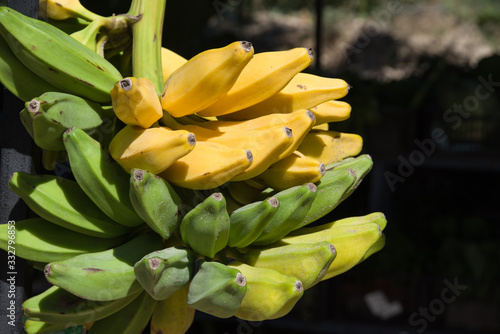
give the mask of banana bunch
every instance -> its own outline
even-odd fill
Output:
[[[305,226],[327,216],[357,188],[374,164],[369,155],[361,154],[363,140],[359,135],[332,131],[329,124],[347,119],[352,111],[348,103],[338,100],[346,95],[350,87],[345,81],[302,72],[312,63],[313,51],[302,47],[279,51],[257,53],[250,42],[240,41],[205,51],[188,60],[161,45],[161,32],[165,1],[133,0],[128,13],[107,19],[84,8],[78,0],[45,1],[49,23],[28,18],[7,7],[0,7],[0,83],[26,103],[19,119],[52,167],[65,162],[73,173],[71,179],[48,172],[44,174],[13,173],[8,187],[28,205],[34,217],[16,222],[16,255],[33,262],[53,287],[23,302],[26,333],[48,333],[74,326],[84,326],[89,333],[140,333],[149,324],[151,333],[185,333],[193,322],[196,310],[221,318],[235,317],[251,321],[274,319],[287,315],[306,291],[322,281],[343,273],[384,248],[386,219],[379,211],[359,217],[350,217],[311,227]],[[7,225],[0,225],[0,248],[8,250],[11,239]],[[58,28],[65,26],[70,34]]]

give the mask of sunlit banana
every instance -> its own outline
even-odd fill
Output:
[[[118,163],[111,158],[108,152],[102,147],[100,143],[93,139],[82,130],[78,128],[71,128],[63,133],[63,140],[68,156],[72,172],[77,182],[83,190],[89,197],[106,215],[122,225],[129,226],[136,226],[143,223],[142,219],[135,213],[129,198],[129,177]]]
[[[79,0],[40,0],[40,9],[47,9],[47,17],[54,20],[63,20],[76,17],[84,19],[88,21],[92,21],[100,18],[100,16],[94,13],[87,9],[81,4]]]
[[[109,249],[119,245],[125,241],[127,237],[105,238],[99,238],[81,234],[56,225],[42,218],[32,218],[23,220],[16,221],[15,247],[16,255],[24,259],[43,263],[68,259],[76,255],[101,251]],[[8,224],[2,224],[0,227],[0,248],[7,251],[9,244]]]
[[[143,290],[134,274],[134,264],[145,255],[162,248],[162,239],[156,234],[152,232],[139,235],[127,242],[114,248],[100,252],[89,253],[76,256],[67,260],[51,262],[44,269],[45,276],[49,282],[85,299],[100,301],[108,301],[122,298]]]
[[[53,324],[45,322],[29,320],[29,319],[24,322],[24,329],[27,334],[48,334],[53,333],[58,331],[62,331],[68,328],[66,325],[60,324]]]
[[[319,162],[322,162],[326,165],[339,161],[347,157],[356,156],[362,151],[363,141],[362,137],[356,134],[345,133],[334,131],[314,131],[307,134],[300,145],[297,149],[302,154]]]
[[[252,180],[253,182],[254,178],[249,180],[231,182],[227,183],[227,191],[231,196],[231,197],[242,205],[246,204],[250,204],[254,202],[259,195],[261,194],[262,190],[261,188],[255,188],[254,186],[250,185],[248,181]],[[263,173],[259,174],[260,175]]]
[[[202,116],[218,116],[228,114],[243,109],[260,102],[268,98],[283,89],[292,78],[311,64],[313,56],[312,50],[301,47],[283,51],[256,53],[250,62],[249,61],[232,87],[227,93],[216,102],[197,113]]]
[[[196,142],[195,135],[185,130],[172,130],[166,127],[158,127],[144,128],[136,126],[127,125],[117,133],[111,141],[109,147],[109,151],[111,155],[123,168],[127,172],[134,168],[143,169],[155,174],[162,172],[180,158],[191,152],[195,146]]]
[[[302,297],[304,289],[302,283],[295,277],[284,275],[272,269],[253,267],[237,261],[233,261],[227,266],[238,269],[242,273],[246,280],[247,286],[247,290],[239,308],[235,316],[241,319],[251,321],[261,321],[269,319],[275,319],[284,316],[291,310],[298,300]]]
[[[316,123],[317,125],[326,123],[343,121],[350,117],[351,110],[351,106],[347,103],[343,101],[332,100],[330,101],[324,102],[316,106],[308,109],[315,114],[316,118]]]
[[[244,68],[253,57],[253,48],[251,43],[243,41],[238,41],[221,48],[208,50],[201,53],[192,58],[173,73],[169,77],[166,81],[163,92],[161,96],[161,107],[175,117],[179,117],[194,113],[203,109],[217,101],[231,89]]]
[[[313,131],[328,131],[329,129],[329,124],[327,123],[324,123],[316,125],[310,130]]]
[[[183,57],[175,52],[167,48],[163,47],[161,49],[162,75],[164,83],[170,76],[174,72],[188,61],[188,60]]]
[[[28,207],[41,217],[55,224],[73,231],[96,237],[107,238],[113,238],[124,234],[128,232],[128,228],[118,224],[105,215],[100,210],[89,198],[75,181],[52,175],[32,175],[22,172],[15,172],[9,181],[9,188],[24,200]]]
[[[169,298],[158,301],[153,312],[150,325],[151,329],[151,334],[183,334],[187,332],[194,320],[195,309],[188,306],[187,303],[187,298],[189,287],[189,283],[182,288],[173,293]]]
[[[246,292],[246,280],[239,270],[233,267],[229,267],[224,264],[217,262],[211,262],[203,261],[199,267],[189,286],[187,302],[188,305],[198,310],[220,318],[227,318],[233,316],[239,308]]]
[[[308,109],[327,101],[342,98],[348,93],[349,86],[345,81],[341,79],[321,77],[316,75],[305,73],[297,73],[282,90],[263,101],[241,110],[226,115],[222,118],[233,120],[243,120],[258,117],[272,113],[288,113],[302,109]]]
[[[153,82],[146,78],[127,77],[117,82],[114,86],[110,93],[112,98],[113,109],[117,117],[125,124],[139,126],[143,128],[148,128],[161,118],[163,113]]]

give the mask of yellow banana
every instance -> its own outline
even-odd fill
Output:
[[[188,306],[187,303],[187,297],[189,289],[189,284],[175,292],[169,298],[158,301],[152,315],[150,326],[150,334],[183,334],[187,332],[194,320],[195,309]]]
[[[195,147],[190,153],[174,162],[171,166],[161,173],[159,175],[169,182],[181,187],[193,189],[210,189],[215,188],[228,181],[235,176],[245,171],[252,163],[252,152],[243,148],[236,148],[217,143],[198,141]]]
[[[112,157],[128,172],[134,168],[143,169],[155,174],[162,172],[178,159],[186,155],[194,149],[196,141],[195,136],[187,131],[183,130],[174,130],[164,127],[154,127],[146,129],[138,127],[127,125],[114,136],[109,146],[109,151]]]
[[[162,70],[163,81],[165,82],[170,76],[174,72],[188,61],[188,60],[174,52],[162,46],[161,50]]]
[[[80,18],[84,19],[88,21],[93,21],[102,17],[90,11],[83,7],[79,0],[40,0],[40,8],[46,8],[47,12],[47,18],[55,20],[63,20],[71,18]]]
[[[224,119],[233,120],[244,120],[262,116],[271,113],[290,113],[297,110],[311,108],[321,103],[331,100],[342,98],[348,93],[349,86],[343,79],[328,78],[306,73],[298,73],[293,78],[282,90],[263,101],[241,110],[223,116]]]
[[[291,310],[298,300],[302,297],[304,289],[301,281],[294,277],[281,274],[273,269],[253,267],[238,261],[233,261],[227,266],[238,269],[242,273],[246,280],[247,286],[247,291],[235,316],[241,319],[251,321],[262,321],[268,319],[275,319],[284,316]]]
[[[153,83],[152,81],[146,78],[142,78],[128,77],[117,82],[110,92],[112,99],[113,109],[117,117],[126,124],[148,128],[161,118],[163,114],[162,108]]]
[[[230,44],[222,48],[207,50],[195,56],[170,75],[168,79],[166,80],[161,98],[161,104],[164,110],[168,112],[175,117],[179,117],[191,114],[203,109],[215,102],[227,93],[236,81],[241,72],[253,56],[253,48],[251,43],[243,41],[239,41]]]
[[[253,58],[245,67],[231,89],[221,98],[217,102],[202,110],[197,113],[202,116],[218,116],[228,114],[251,106],[268,98],[282,90],[293,77],[311,64],[313,56],[311,49],[303,48],[300,47],[285,51],[267,52],[255,54]]]
[[[316,125],[310,130],[313,131],[328,131],[329,129],[329,124],[327,123],[324,123]]]
[[[307,134],[300,145],[297,149],[298,151],[307,157],[323,163],[326,165],[342,160],[347,157],[352,157],[357,155],[362,151],[363,141],[362,137],[356,134],[345,133],[334,131],[314,131]]]
[[[350,117],[351,110],[351,106],[347,103],[343,101],[332,100],[330,101],[324,102],[316,106],[308,109],[315,114],[316,118],[316,125],[333,122],[343,121]]]
[[[256,198],[261,194],[262,190],[254,187],[246,182],[251,180],[247,180],[245,181],[229,182],[227,186],[227,190],[233,199],[242,204],[249,204],[256,201]],[[250,179],[253,180],[255,179]]]
[[[311,158],[305,156],[297,151],[273,164],[265,171],[252,179],[276,190],[284,190],[295,186],[319,181],[325,173],[325,166],[323,163]]]

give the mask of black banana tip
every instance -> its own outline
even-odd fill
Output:
[[[155,270],[160,266],[161,262],[161,260],[157,258],[152,258],[148,260],[149,267],[154,271]]]
[[[270,206],[277,207],[278,207],[279,203],[279,201],[276,197],[272,197],[268,199],[268,202],[272,205]]]
[[[319,170],[321,175],[323,176],[326,172],[326,168],[323,162],[321,162],[321,164],[319,166]]]
[[[314,113],[309,110],[307,110],[306,113],[310,119],[314,121],[315,119],[316,121],[316,117]]]
[[[242,275],[244,274],[238,273],[237,273],[236,277],[236,281],[239,286],[245,286],[246,284],[246,278]]]
[[[240,41],[241,44],[245,51],[250,52],[252,49],[252,43],[247,41]]]
[[[287,137],[291,137],[293,136],[292,131],[293,130],[285,126],[284,128],[285,134],[286,132]]]
[[[37,113],[39,111],[41,104],[38,100],[34,99],[28,103],[28,111],[32,113]]]
[[[314,58],[314,53],[311,47],[310,49],[309,47],[308,52],[308,53],[311,59]]]
[[[221,201],[223,197],[222,194],[223,193],[218,192],[216,193],[214,193],[210,196],[213,198],[217,201]]]
[[[145,171],[141,169],[135,169],[133,172],[133,177],[134,181],[140,182],[141,181],[144,179]]]
[[[190,133],[188,135],[188,144],[191,146],[195,145],[196,142],[196,138],[194,134]]]
[[[44,269],[44,275],[47,277],[49,277],[51,273],[51,265],[49,264],[47,264]]]
[[[336,249],[334,245],[330,243],[329,247],[332,253],[332,254],[336,254]]]
[[[123,90],[128,91],[132,89],[132,82],[130,78],[126,78],[121,80],[120,79],[119,84],[120,86]]]
[[[300,294],[303,290],[303,285],[301,281],[296,281],[295,283],[295,287]]]
[[[250,150],[246,150],[246,152],[247,158],[249,162],[253,162],[253,155],[251,151]]]

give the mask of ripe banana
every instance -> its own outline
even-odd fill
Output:
[[[170,247],[147,254],[141,259],[134,264],[134,272],[137,280],[150,296],[156,300],[163,300],[168,298],[188,283],[193,278],[195,269],[195,262],[197,255],[194,251],[188,248],[176,247]]]
[[[80,18],[84,19],[88,21],[92,21],[100,18],[100,16],[94,13],[87,9],[81,4],[79,0],[40,0],[40,8],[44,8],[46,6],[47,13],[47,17],[54,20],[65,20],[71,18]]]
[[[300,225],[306,215],[310,209],[313,202],[317,194],[317,187],[311,183],[293,187],[279,192],[274,195],[278,200],[280,204],[277,211],[267,224],[262,232],[252,244],[259,245],[269,244],[279,240]]]
[[[189,246],[200,255],[212,258],[220,251],[226,247],[229,238],[230,220],[226,208],[226,202],[224,196],[220,193],[215,193],[207,197],[204,201],[188,212],[183,218],[180,225],[180,232],[183,242]]]
[[[81,234],[56,225],[42,218],[31,218],[23,220],[16,221],[16,233],[15,237],[16,249],[16,256],[20,257],[27,260],[46,263],[56,261],[68,259],[76,255],[101,251],[118,246],[126,240],[126,237],[106,238],[99,238]],[[0,227],[0,248],[7,251],[9,238],[8,229],[8,224],[2,224]]]
[[[156,301],[147,293],[144,291],[127,305],[118,311],[105,318],[95,321],[92,326],[89,332],[93,334],[107,334],[111,333],[130,334],[142,333],[144,329],[147,325],[156,305]]]
[[[220,318],[228,318],[234,315],[239,309],[247,288],[245,278],[237,268],[230,267],[218,262],[211,262],[203,261],[193,278],[189,286],[189,290],[187,300],[187,304],[194,309],[207,313]]]
[[[24,200],[28,207],[41,217],[53,223],[70,230],[95,237],[108,238],[113,238],[127,233],[129,229],[113,221],[102,212],[87,196],[77,183],[71,180],[56,176],[50,175],[32,175],[22,172],[15,172],[9,181],[9,188]]]
[[[298,300],[302,297],[304,289],[302,283],[294,277],[285,275],[271,269],[253,267],[238,261],[233,261],[227,266],[238,269],[246,279],[247,286],[247,290],[239,308],[235,315],[238,318],[250,321],[261,321],[269,319],[275,319],[284,316],[291,310]]]
[[[170,184],[160,177],[142,169],[132,169],[130,181],[130,200],[135,211],[149,226],[152,230],[159,234],[163,239],[169,239],[179,225],[181,220],[180,207],[182,201]]]
[[[121,224],[127,226],[137,226],[143,223],[142,219],[135,213],[129,198],[129,177],[123,170],[117,162],[112,159],[107,151],[102,147],[100,143],[93,139],[82,130],[78,128],[71,128],[63,133],[63,140],[68,156],[72,172],[79,185],[88,196],[108,217]]]
[[[129,304],[134,299],[138,296],[139,292],[131,294],[124,298],[105,302],[99,301],[94,301],[81,298],[63,289],[56,286],[52,286],[45,291],[24,301],[23,306],[23,312],[27,319],[34,321],[40,321],[58,325],[71,326],[84,324],[104,318],[118,311]]]
[[[162,248],[162,240],[157,234],[150,232],[135,237],[129,241],[115,248],[103,251],[78,255],[67,260],[51,262],[44,269],[45,276],[49,282],[85,299],[97,301],[109,301],[124,298],[143,289],[134,275],[134,264],[145,255]]]
[[[220,186],[249,168],[253,162],[253,155],[251,151],[247,149],[230,147],[222,144],[209,142],[197,141],[193,150],[185,156],[180,158],[164,171],[158,174],[167,181],[180,187],[191,189],[212,189]]]
[[[322,124],[316,125],[310,130],[313,131],[328,131],[329,129],[329,125],[328,123],[324,123]]]
[[[62,139],[63,132],[69,128],[74,127],[78,127],[88,133],[92,133],[105,122],[111,122],[116,118],[109,109],[103,108],[97,103],[71,94],[55,92],[47,92],[25,103],[25,108],[21,111],[20,116],[23,124],[28,132],[34,140],[36,145],[47,150],[64,150],[64,145]]]
[[[14,95],[23,101],[27,101],[48,91],[58,92],[60,90],[58,89],[39,76],[34,73],[23,64],[14,54],[7,43],[4,38],[0,38],[0,83],[4,86]]]
[[[161,99],[161,107],[175,117],[179,117],[195,113],[209,106],[218,100],[228,92],[235,83],[238,77],[244,68],[252,58],[254,51],[251,43],[244,41],[238,41],[221,48],[208,50],[201,53],[192,58],[169,76],[165,83]]]
[[[319,181],[325,173],[325,165],[321,161],[310,158],[298,151],[297,151],[273,164],[265,171],[252,179],[257,182],[277,190],[284,190],[296,186],[308,183],[313,183]]]
[[[110,92],[112,100],[113,109],[117,118],[126,124],[137,126],[144,128],[148,128],[161,118],[163,114],[162,108],[153,83],[150,79],[144,78],[127,77],[115,83]]]
[[[15,55],[25,66],[51,84],[63,91],[83,97],[98,102],[108,102],[111,98],[109,93],[115,82],[121,79],[121,75],[116,68],[105,59],[60,30],[45,22],[27,17],[8,7],[2,6],[0,10],[0,33],[7,42]]]
[[[109,151],[111,155],[123,168],[127,172],[134,168],[144,169],[154,174],[159,174],[173,164],[175,161],[191,152],[195,146],[196,142],[195,135],[185,130],[172,130],[166,127],[160,127],[142,128],[137,126],[127,125],[116,134],[111,141],[109,147]]]
[[[343,79],[328,78],[306,73],[297,73],[282,90],[263,101],[241,110],[223,116],[224,119],[233,120],[244,120],[259,117],[271,113],[290,113],[302,109],[309,109],[321,103],[331,100],[342,98],[348,93],[349,86]]]
[[[378,252],[384,248],[386,241],[385,233],[384,235],[382,232],[382,235],[367,251],[359,262],[360,263],[364,261],[369,257],[375,253]]]
[[[270,97],[284,88],[289,81],[297,74],[309,66],[312,62],[313,54],[311,49],[300,47],[284,51],[257,53],[247,64],[234,84],[229,91],[216,102],[202,110],[198,111],[199,116],[218,116],[228,114],[243,109],[260,102]]]
[[[162,47],[161,50],[162,72],[163,81],[166,82],[169,77],[179,68],[187,62],[188,60],[168,48]]]
[[[189,283],[182,288],[173,293],[169,298],[158,301],[152,315],[150,325],[151,329],[150,334],[185,334],[193,322],[195,313],[195,309],[188,306],[187,303],[187,299]]]
[[[356,134],[345,133],[334,131],[314,131],[307,134],[300,145],[297,149],[302,154],[319,162],[322,162],[326,165],[339,161],[347,157],[357,156],[362,151],[363,141],[362,137]]]
[[[288,245],[259,248],[249,247],[249,250],[242,256],[237,256],[236,259],[253,267],[272,269],[284,275],[295,277],[301,281],[304,289],[308,289],[318,283],[325,275],[328,269],[336,257],[336,249],[329,241],[320,241],[312,243],[296,243]]]
[[[249,181],[253,181],[254,179],[249,180],[232,182],[227,182],[227,191],[231,196],[235,200],[242,205],[247,204],[253,203],[262,191],[261,187],[257,188],[250,184],[249,185]]]
[[[228,243],[228,247],[237,247],[242,248],[248,246],[257,239],[273,216],[277,212],[279,205],[279,200],[275,197],[271,197],[263,201],[257,201],[241,207],[230,213],[230,227]]]
[[[316,123],[317,125],[326,123],[343,121],[350,117],[351,110],[351,106],[347,103],[343,101],[332,100],[330,101],[324,102],[316,106],[308,109],[315,114],[316,118]]]

